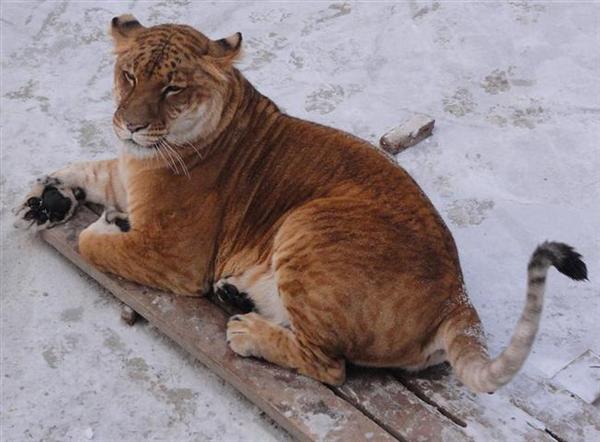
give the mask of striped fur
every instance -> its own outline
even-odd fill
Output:
[[[486,354],[480,320],[466,297],[455,241],[434,207],[408,173],[366,142],[341,131],[288,116],[254,88],[232,64],[240,50],[241,34],[215,41],[184,25],[143,26],[130,15],[112,21],[116,57],[114,81],[117,106],[113,119],[115,131],[125,146],[119,159],[73,165],[50,175],[61,183],[51,196],[60,194],[77,204],[74,191],[108,207],[109,213],[79,235],[80,253],[98,268],[146,285],[196,297],[221,284],[237,284],[253,301],[259,312],[236,316],[228,323],[227,338],[231,349],[242,356],[257,356],[333,385],[345,381],[345,361],[368,366],[391,366],[417,370],[449,358],[461,380],[476,391],[492,391],[515,375],[528,353],[539,323],[546,271],[550,264],[577,280],[585,277],[585,266],[569,247],[552,242],[541,246],[532,257],[527,305],[508,350],[491,362]],[[39,201],[44,185],[37,186],[19,211],[21,217],[45,216]],[[108,215],[126,210],[129,220]],[[111,226],[113,218],[129,229]]]
[[[587,269],[579,254],[566,244],[554,242],[544,242],[534,251],[528,266],[528,278],[526,304],[514,332],[509,345],[497,358],[489,359],[485,352],[485,346],[479,329],[474,330],[472,321],[467,321],[463,328],[453,319],[447,329],[442,328],[450,362],[459,378],[474,391],[483,392],[493,392],[510,381],[521,368],[530,352],[538,330],[542,313],[547,272],[550,266],[554,266],[562,273],[575,280],[583,280],[587,278]]]

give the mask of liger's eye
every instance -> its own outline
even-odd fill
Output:
[[[134,75],[126,71],[123,71],[123,77],[132,85],[136,84],[135,83],[135,79]]]
[[[166,96],[174,95],[183,91],[184,87],[172,85],[170,85],[163,89],[163,93],[165,97]]]

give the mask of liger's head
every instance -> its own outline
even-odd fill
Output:
[[[118,137],[123,140],[130,151],[137,156],[149,156],[154,154],[160,144],[183,147],[208,136],[218,125],[224,108],[231,80],[232,64],[240,49],[242,38],[240,32],[220,40],[213,41],[192,27],[172,24],[144,27],[132,15],[123,15],[112,20],[111,31],[114,40],[116,57],[114,81],[115,94],[118,105],[113,118],[114,129]]]

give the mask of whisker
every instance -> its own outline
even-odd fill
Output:
[[[189,178],[189,172],[185,163],[183,159],[179,153],[174,147],[170,145],[168,141],[165,140],[165,144],[169,147],[172,153],[174,158],[178,163],[181,167],[182,170],[185,175]]]
[[[171,170],[171,165],[162,150],[161,147],[160,143],[157,143],[156,147],[157,151],[161,157],[162,157],[165,162],[167,167]]]
[[[181,166],[182,169],[185,175],[189,178],[190,176],[189,172],[185,163],[183,159],[179,153],[177,152],[175,148],[168,143],[168,141],[164,140],[165,144],[170,150],[175,158]]]
[[[183,142],[183,145],[191,148],[196,154],[200,160],[204,160],[204,156],[200,150],[193,144],[189,141],[188,141],[181,139],[182,140],[178,140],[177,143],[182,144]]]
[[[164,152],[169,161],[170,169],[179,176],[179,170],[170,152],[170,151],[164,142],[165,141],[161,139],[159,142],[162,148],[163,147],[164,148]]]
[[[167,147],[162,139],[159,142],[162,149],[165,155],[169,161],[169,167],[173,172],[178,174],[180,172],[179,171],[176,167],[176,165],[173,160],[171,153]],[[175,166],[175,169],[172,168]]]
[[[171,159],[174,168],[175,168],[177,176],[178,175],[180,175],[180,167],[172,150],[168,144],[164,140],[163,142],[163,146],[165,147],[165,151]]]
[[[160,168],[161,163],[160,160],[159,155],[153,155],[151,158],[151,160],[156,161],[156,163]],[[160,154],[160,151],[157,144],[154,148],[157,153]]]
[[[194,150],[200,159],[203,160],[203,156],[201,152],[199,151],[197,147],[192,144],[191,142],[187,141],[185,143]]]
[[[189,180],[190,176],[189,170],[185,161],[180,152],[176,152],[177,155],[188,178]]]

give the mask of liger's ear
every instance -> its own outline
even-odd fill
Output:
[[[208,55],[213,58],[222,61],[231,62],[240,54],[242,39],[242,34],[238,32],[228,37],[214,41],[210,40],[208,51]]]
[[[143,30],[146,29],[132,14],[125,14],[118,17],[114,17],[111,22],[111,34],[113,38],[115,46],[115,52],[119,53],[127,49],[133,41],[136,35]]]

